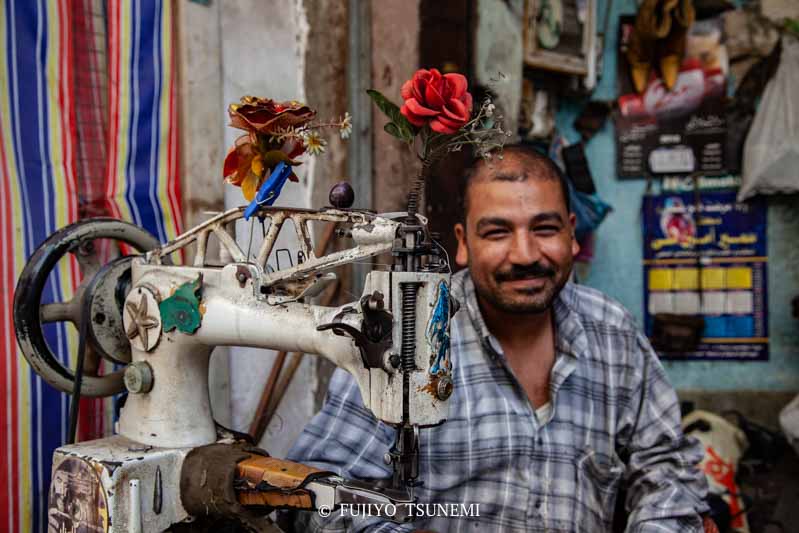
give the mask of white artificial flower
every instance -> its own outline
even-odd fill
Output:
[[[340,124],[340,135],[343,140],[349,139],[351,135],[353,127],[352,122],[352,118],[349,112],[345,112],[345,114]]]
[[[307,152],[311,155],[322,155],[326,150],[327,143],[316,131],[310,131],[305,134],[303,139]]]

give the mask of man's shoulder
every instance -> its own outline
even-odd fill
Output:
[[[636,381],[640,379],[642,367],[653,357],[645,336],[632,315],[622,304],[597,289],[571,283],[567,284],[561,292],[560,302],[566,305],[579,322],[583,335],[585,363],[596,370],[609,366],[622,375],[614,379],[615,386],[620,390],[624,389],[623,383],[627,383],[629,388],[633,388]],[[590,375],[596,377],[605,375],[604,370]]]
[[[627,333],[635,333],[639,331],[634,317],[621,303],[597,289],[590,287],[569,282],[564,287],[560,295],[561,301],[573,312],[577,314],[584,326],[600,325],[605,328]]]

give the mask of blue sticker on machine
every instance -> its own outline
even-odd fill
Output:
[[[449,287],[446,282],[442,280],[438,284],[436,301],[426,331],[426,338],[432,351],[432,361],[429,373],[434,375],[442,370],[446,371],[450,369],[449,356],[450,338],[449,329],[450,307],[450,294]]]

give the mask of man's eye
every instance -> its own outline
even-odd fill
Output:
[[[560,226],[538,226],[534,228],[534,233],[549,235],[558,233],[560,230]]]
[[[482,238],[491,239],[496,238],[500,238],[508,233],[507,232],[506,230],[499,229],[495,229],[497,230],[489,230],[485,232],[482,234]]]

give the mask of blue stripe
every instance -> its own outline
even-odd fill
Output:
[[[163,96],[162,91],[163,77],[161,59],[163,52],[162,32],[164,2],[159,0],[154,5],[156,10],[154,23],[151,27],[153,32],[152,44],[156,51],[153,56],[154,82],[152,86],[156,92],[152,109],[152,121],[151,134],[152,140],[150,154],[150,170],[149,174],[150,186],[150,201],[153,208],[155,222],[158,229],[156,233],[161,241],[165,242],[169,240],[164,227],[164,214],[158,196],[158,185],[161,179],[166,180],[169,176],[158,176],[158,163],[161,149],[160,140],[160,110],[161,100]]]
[[[137,0],[138,8],[137,38],[134,44],[136,51],[135,79],[136,87],[135,96],[136,114],[134,119],[136,123],[136,150],[133,155],[134,159],[133,178],[136,184],[137,190],[134,199],[141,219],[139,223],[158,236],[157,228],[154,222],[153,211],[149,201],[149,162],[151,142],[151,129],[150,113],[154,104],[152,56],[153,50],[150,38],[154,15],[152,11],[152,2],[145,2]]]
[[[19,91],[16,84],[20,78],[18,67],[19,62],[17,48],[18,43],[23,50],[31,50],[35,40],[35,25],[17,23],[16,7],[17,0],[6,0],[6,6],[9,14],[7,44],[8,61],[11,67],[9,85],[9,94],[11,110],[10,120],[13,132],[13,143],[18,177],[22,177],[19,181],[23,207],[31,205],[27,186],[25,161],[22,150],[25,145],[21,139],[20,125],[15,110],[21,109],[18,97]],[[32,231],[31,214],[29,210],[23,209],[24,226],[23,230],[24,240],[24,250],[26,257],[32,254],[32,244],[35,240]],[[27,67],[26,62],[22,60],[22,66]],[[22,8],[26,7],[24,2]]]
[[[130,78],[130,111],[131,115],[128,127],[128,151],[126,155],[126,187],[125,198],[134,220],[137,225],[143,226],[142,218],[138,210],[138,204],[135,200],[136,193],[135,164],[133,160],[137,149],[137,135],[134,131],[137,126],[138,102],[138,85],[137,76],[138,54],[137,44],[139,27],[138,23],[140,2],[133,0],[130,4],[131,12],[121,18],[121,24],[130,23],[131,44],[132,48],[128,68]],[[120,36],[124,33],[120,26],[119,30]],[[120,56],[125,52],[120,49]]]
[[[125,198],[136,222],[163,241],[169,239],[164,230],[163,214],[157,195],[157,188],[160,177],[157,171],[159,148],[161,81],[160,63],[162,2],[146,2],[135,0],[133,4],[134,10],[130,18],[133,52],[130,59],[131,85],[131,105],[132,115],[129,127],[129,151],[126,164],[128,180]]]

